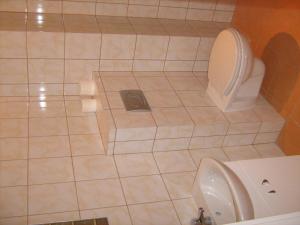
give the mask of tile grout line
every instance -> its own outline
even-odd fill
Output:
[[[165,180],[164,180],[162,175],[164,174],[162,173],[161,172],[161,171],[158,165],[157,159],[156,158],[153,152],[153,157],[157,167],[160,173],[161,174],[159,174],[162,181],[165,189],[167,192],[169,197],[169,201],[170,201],[173,207],[173,209],[175,212],[177,219],[179,223],[179,224],[184,225],[181,222],[180,217],[177,211],[173,201],[170,193],[165,182]]]
[[[26,102],[27,106],[27,133],[28,131],[27,138],[27,212],[26,219],[27,219],[26,223],[29,225],[29,213],[30,215],[29,208],[29,204],[30,198],[29,200],[30,195],[29,184],[30,168],[29,166],[30,162],[29,158],[30,144],[29,142],[30,138],[30,123],[29,114],[30,116],[29,108],[29,104],[30,103]],[[26,29],[25,33],[26,37],[26,57],[27,75],[27,94],[28,98],[30,96],[29,79],[29,71],[28,46],[28,38],[27,23],[27,19],[26,22]],[[28,0],[27,2],[27,8],[28,6]]]
[[[66,116],[65,116],[67,128],[68,134],[67,132],[68,140],[69,144],[70,156],[72,162],[72,166],[73,178],[75,180],[69,183],[74,183],[76,198],[78,212],[79,218],[81,218],[80,213],[79,199],[78,195],[78,191],[76,177],[75,169],[74,164],[74,160],[72,150],[70,134],[69,126],[69,122],[65,105],[65,100],[64,103],[64,107]]]
[[[115,168],[118,176],[118,180],[122,191],[122,195],[124,199],[126,207],[130,220],[131,224],[133,225],[133,219],[131,214],[129,208],[125,194],[124,188],[122,182],[121,183],[121,178],[120,176],[118,167],[116,162],[115,157],[114,155],[110,156],[113,158]]]

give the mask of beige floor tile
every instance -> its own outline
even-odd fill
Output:
[[[118,176],[113,156],[95,155],[91,156],[81,156],[73,157],[74,170],[75,174],[75,178],[77,181],[84,180],[101,179],[110,178],[114,178],[118,177]]]
[[[105,180],[83,181],[77,182],[77,190],[79,205],[80,210],[92,209],[117,206],[126,205],[119,179],[107,179]]]
[[[97,122],[97,120],[95,116],[88,116],[84,117],[68,117],[68,121],[69,133],[72,134],[98,134],[99,132]]]
[[[17,187],[6,187],[0,188],[0,200],[1,198],[0,205],[0,209],[1,207],[0,214],[0,218],[8,217],[21,216],[27,215],[27,187],[25,186],[19,186]]]
[[[90,113],[82,112],[82,108],[81,101],[65,101],[65,105],[66,111],[67,116],[86,116],[93,115],[93,113]]]
[[[129,112],[125,110],[113,110],[112,112],[115,122],[116,126],[118,129],[116,135],[116,139],[117,141],[140,140],[145,140],[154,139],[156,130],[156,125],[150,112],[141,112],[137,114],[134,112]]]
[[[191,224],[191,220],[198,217],[198,210],[196,205],[193,199],[191,198],[187,198],[189,199],[185,199],[175,200],[173,201],[175,209],[176,210],[179,217],[180,221],[182,225],[189,225]],[[205,213],[205,216],[207,216],[207,213]]]
[[[133,205],[129,206],[129,211],[132,218],[133,224],[134,225],[179,225],[180,223],[178,219],[174,208],[171,202],[169,201],[165,201],[167,202],[162,202],[146,204]]]
[[[146,98],[151,108],[152,107],[178,107],[182,106],[182,104],[180,100],[177,96],[175,92],[171,91],[146,91],[148,92],[144,92]]]
[[[0,141],[0,160],[10,160],[25,159],[27,158],[28,150],[28,139],[26,138],[1,138]]]
[[[159,152],[155,152],[154,155],[155,159],[157,162],[159,169],[161,173],[178,172],[183,172],[194,171],[196,170],[196,166],[195,166],[193,161],[187,150],[183,150],[185,151],[179,151]]]
[[[215,105],[211,99],[205,94],[205,90],[203,87],[203,90],[199,91],[177,91],[177,93],[180,99],[186,107],[193,107],[204,106],[202,107],[209,106],[215,106]]]
[[[134,204],[160,201],[169,200],[169,196],[162,179],[160,175],[154,175],[150,176],[133,177],[125,178],[121,178],[121,181],[125,196],[128,205],[129,204]]]
[[[27,222],[27,216],[23,216],[21,217],[12,217],[0,219],[0,224],[7,225],[25,225],[29,224]]]
[[[0,187],[9,186],[26,185],[27,183],[27,160],[13,160],[11,161],[0,161]]]
[[[245,160],[250,159],[260,158],[260,156],[252,145],[247,145],[249,146],[243,146],[225,147],[223,148],[226,154],[231,161],[241,160]]]
[[[163,91],[172,90],[172,88],[168,80],[164,77],[140,77],[136,78],[138,83],[140,87],[143,91],[159,91],[159,90]]]
[[[0,119],[0,138],[11,137],[27,137],[28,135],[28,120],[26,119]]]
[[[29,165],[28,180],[29,184],[43,184],[52,183],[67,182],[72,181],[74,180],[72,164],[72,161],[70,157],[65,157],[61,158],[56,158],[34,159],[30,159],[29,161]]]
[[[208,148],[206,149],[201,149],[189,150],[192,157],[196,165],[198,166],[200,165],[200,161],[205,157],[209,157],[222,161],[228,161],[228,158],[222,149],[223,148]]]
[[[188,113],[187,112],[183,107],[180,107],[176,108],[165,108],[153,109],[152,112],[153,116],[158,127],[156,134],[156,138],[159,139],[172,138],[187,137],[191,137],[193,132],[194,125],[192,120]]]
[[[203,90],[203,88],[200,82],[197,78],[193,77],[189,77],[185,76],[181,77],[170,77],[169,75],[168,79],[174,89],[178,91],[199,91]]]
[[[142,153],[138,154],[134,154],[116,155],[114,156],[120,177],[139,176],[143,175],[147,175],[158,174],[159,172],[155,161],[152,153]]]
[[[4,103],[0,103],[0,118],[27,118],[28,116],[28,106],[27,102],[2,102]]]
[[[84,155],[103,154],[105,153],[104,150],[102,143],[101,136],[99,135],[71,135],[70,138],[71,147],[72,155],[75,156]]]
[[[138,89],[138,85],[133,76],[128,76],[124,77],[102,77],[102,80],[104,88],[107,91],[117,91],[131,89]]]
[[[63,135],[67,135],[68,133],[66,118],[62,117],[59,117],[55,118],[30,118],[29,121],[29,134],[31,137],[36,136],[46,136]]]
[[[51,213],[55,213],[69,211],[74,211],[78,209],[75,184],[72,182],[68,183],[61,183],[51,184],[37,185],[29,186],[29,194],[28,199],[29,197],[28,203],[29,215],[42,214]]]
[[[226,119],[220,110],[216,107],[192,107],[187,109],[192,118],[196,126],[194,130],[193,136],[206,136],[221,135],[225,135],[227,131],[229,125]]]
[[[194,183],[195,173],[193,172],[186,172],[184,173],[177,173],[163,174],[162,176],[167,188],[171,198],[173,199],[186,198],[192,197],[191,193],[192,189],[193,181]]]
[[[65,222],[69,221],[80,220],[80,218],[79,211],[73,211],[69,212],[53,213],[48,214],[36,215],[32,215],[28,217],[28,223],[33,225],[34,224],[41,224],[59,222]]]
[[[33,137],[29,138],[29,158],[35,158],[54,157],[59,157],[70,156],[71,154],[70,150],[69,137],[67,136],[51,136],[47,137]]]
[[[274,143],[269,143],[271,144],[260,144],[254,145],[254,147],[259,154],[264,158],[273,157],[280,157],[285,155],[280,148],[279,146]]]
[[[80,211],[81,219],[100,218],[105,217],[108,219],[109,225],[131,225],[131,221],[128,209],[126,206],[119,206],[121,207],[116,207],[97,209]]]
[[[66,116],[64,102],[62,101],[42,101],[38,102],[30,102],[29,105],[29,116],[30,118],[39,117],[64,117]]]

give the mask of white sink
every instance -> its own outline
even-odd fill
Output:
[[[193,196],[197,206],[205,209],[210,215],[215,223],[218,225],[235,222],[253,219],[254,217],[254,211],[252,203],[248,193],[242,182],[232,170],[221,162],[210,158],[204,158],[201,162],[193,187]]]

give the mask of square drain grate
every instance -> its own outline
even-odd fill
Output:
[[[127,111],[151,111],[151,109],[145,97],[143,92],[140,90],[121,90],[120,93],[121,97]]]

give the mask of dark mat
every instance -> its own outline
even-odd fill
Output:
[[[55,223],[43,224],[44,225],[109,225],[107,218],[95,218],[97,219],[92,219],[76,221],[62,222]]]

